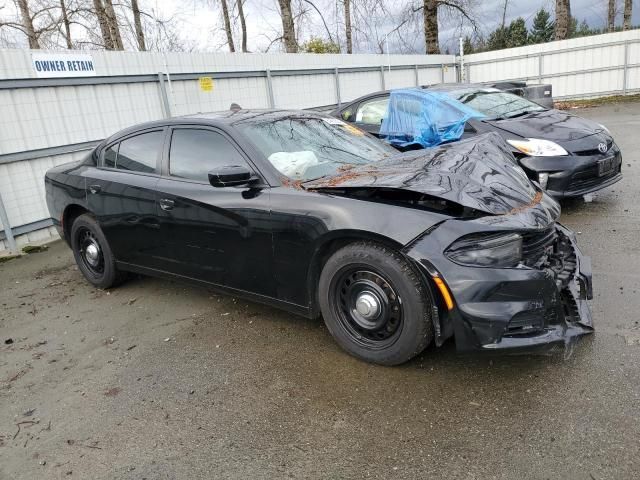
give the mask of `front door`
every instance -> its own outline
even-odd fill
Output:
[[[160,239],[162,246],[164,269],[181,275],[236,289],[272,296],[275,292],[272,270],[272,230],[270,224],[269,188],[227,187],[214,187],[209,184],[207,172],[222,165],[245,165],[252,169],[243,154],[234,142],[222,132],[208,127],[174,127],[171,133],[166,174],[157,184],[157,197],[160,219]]]

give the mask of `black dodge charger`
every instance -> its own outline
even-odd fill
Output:
[[[438,346],[453,336],[459,350],[512,351],[554,347],[593,330],[587,299],[592,297],[590,261],[580,253],[572,233],[557,223],[560,206],[527,178],[498,134],[492,133],[432,149],[401,153],[358,129],[333,117],[301,111],[237,111],[184,117],[143,124],[117,133],[100,144],[82,161],[53,168],[46,173],[46,195],[49,211],[86,279],[98,288],[112,288],[132,272],[190,281],[313,318],[321,315],[338,343],[351,354],[368,361],[389,365],[405,362],[433,343]]]
[[[574,197],[591,193],[609,186],[621,180],[621,153],[608,130],[602,125],[560,110],[546,108],[512,93],[481,85],[463,84],[440,84],[422,88],[430,91],[441,92],[484,115],[482,119],[469,119],[465,125],[463,138],[492,131],[501,135],[509,144],[513,153],[528,176],[555,198]],[[388,108],[390,91],[382,91],[361,97],[335,111],[331,114],[378,136]]]

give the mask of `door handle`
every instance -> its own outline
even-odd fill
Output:
[[[88,188],[89,192],[92,194],[96,194],[100,193],[102,188],[101,185],[90,185]]]
[[[168,211],[173,209],[175,203],[173,200],[169,199],[161,199],[159,202],[161,209],[165,211]]]

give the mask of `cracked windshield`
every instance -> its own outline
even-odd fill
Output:
[[[398,153],[395,149],[381,142],[355,127],[334,118],[289,118],[275,121],[250,122],[239,127],[278,171],[287,177],[299,181],[307,181],[336,173],[342,168],[373,163]]]

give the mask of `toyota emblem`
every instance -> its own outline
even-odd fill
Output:
[[[606,153],[608,149],[607,144],[603,142],[602,142],[598,144],[598,150],[602,153]]]

